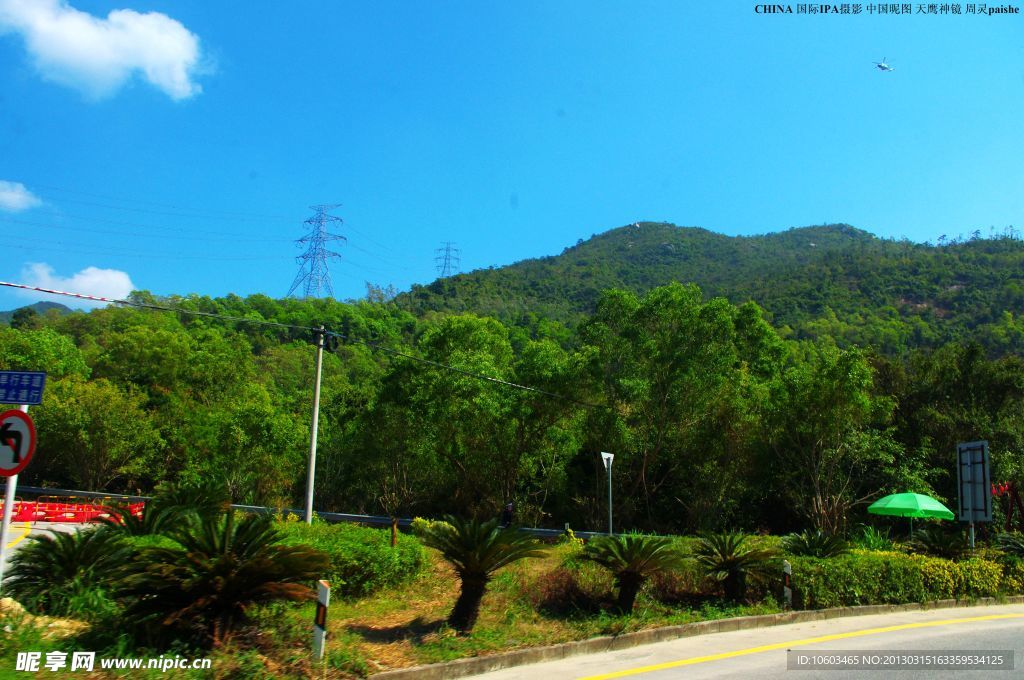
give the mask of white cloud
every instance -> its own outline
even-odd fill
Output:
[[[141,13],[127,9],[112,10],[104,20],[74,8],[64,0],[0,0],[0,33],[13,32],[21,35],[37,69],[45,78],[79,90],[92,97],[98,98],[111,95],[137,73],[177,101],[199,93],[202,89],[193,79],[200,63],[199,39],[179,22],[164,14],[155,12]]]
[[[32,208],[41,205],[42,201],[28,190],[24,185],[20,183],[0,180],[0,210],[11,212],[18,212]]]
[[[122,271],[110,269],[102,269],[90,266],[69,277],[63,277],[56,274],[52,266],[45,263],[31,263],[23,267],[20,282],[33,286],[50,289],[123,300],[135,287],[128,274]],[[22,295],[36,299],[44,299],[57,301],[69,306],[76,307],[104,304],[105,303],[92,303],[74,298],[66,298],[56,299],[51,296],[29,291],[22,291]]]

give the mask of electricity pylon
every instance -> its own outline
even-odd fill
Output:
[[[436,250],[437,255],[435,259],[440,278],[446,278],[457,272],[460,262],[458,249],[454,248],[455,243],[449,242],[444,242],[443,247]]]
[[[310,206],[316,214],[303,223],[311,226],[311,231],[296,241],[297,245],[308,244],[307,251],[295,259],[300,265],[299,271],[287,295],[292,296],[298,288],[303,287],[305,298],[313,297],[334,296],[328,268],[328,258],[340,258],[340,254],[328,249],[327,242],[336,240],[347,241],[344,236],[329,233],[327,227],[330,222],[344,223],[341,218],[327,214],[328,210],[338,207],[340,204]]]

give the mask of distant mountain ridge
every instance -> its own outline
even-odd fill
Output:
[[[756,236],[727,236],[699,228],[645,222],[613,229],[566,248],[560,255],[526,260],[502,267],[461,274],[412,289],[395,300],[419,315],[429,311],[465,311],[495,316],[512,323],[529,323],[529,318],[550,317],[572,324],[593,311],[602,290],[619,287],[640,293],[673,281],[698,284],[707,297],[723,296],[737,303],[754,300],[769,312],[774,325],[797,337],[831,335],[841,341],[878,345],[889,351],[965,338],[980,329],[995,333],[995,326],[1010,324],[1007,333],[1024,332],[1019,320],[1024,311],[1024,241],[1010,237],[961,239],[939,246],[880,238],[847,224],[813,226]]]
[[[42,301],[11,310],[0,312],[0,323],[9,325],[16,311],[26,308],[35,310],[40,315],[45,314],[48,310],[55,309],[61,314],[73,313],[72,309],[62,304],[48,301]]]

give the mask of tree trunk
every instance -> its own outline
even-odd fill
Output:
[[[398,518],[392,516],[391,521],[391,547],[396,547],[398,540]]]
[[[634,605],[638,592],[644,581],[644,577],[634,573],[626,573],[618,575],[619,592],[617,606],[621,614],[631,614],[633,610]]]
[[[449,625],[461,634],[469,633],[475,624],[478,617],[482,599],[488,582],[487,576],[469,575],[462,575],[461,580],[461,591],[448,620]]]
[[[739,603],[746,597],[746,573],[739,572],[730,574],[723,582],[723,587],[725,598],[730,601]]]

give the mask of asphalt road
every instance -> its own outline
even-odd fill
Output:
[[[610,652],[572,657],[557,661],[511,668],[476,676],[480,680],[525,680],[555,678],[559,680],[610,680],[614,678],[640,678],[644,680],[748,678],[759,680],[810,680],[817,677],[832,680],[894,679],[899,680],[938,680],[979,677],[1024,678],[1024,605],[942,609],[872,616],[855,617],[705,635]],[[847,669],[805,670],[787,669],[787,650],[810,654],[825,651],[843,651],[848,659],[853,653],[889,655],[925,651],[942,654],[958,650],[1014,650],[1014,670],[947,670],[919,669],[851,670]]]

